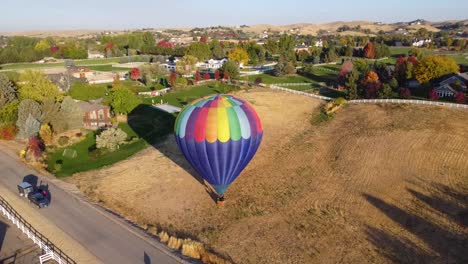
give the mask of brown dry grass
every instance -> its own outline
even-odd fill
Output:
[[[71,179],[89,196],[138,223],[155,225],[180,238],[192,238],[201,241],[217,252],[236,263],[385,263],[393,262],[422,263],[430,261],[455,263],[466,261],[463,249],[468,245],[467,238],[468,148],[468,116],[467,111],[411,106],[350,105],[340,110],[333,120],[314,127],[310,121],[319,106],[318,101],[300,96],[263,90],[237,94],[250,102],[257,111],[265,126],[265,136],[258,154],[229,190],[225,208],[217,208],[201,184],[182,168],[187,166],[171,139],[154,149],[148,149],[134,157],[109,168],[77,175]]]

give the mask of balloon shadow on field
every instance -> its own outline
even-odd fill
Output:
[[[468,263],[468,256],[465,252],[468,245],[468,238],[463,230],[467,228],[468,208],[468,197],[465,192],[455,188],[436,183],[418,183],[412,188],[407,188],[411,203],[404,205],[398,206],[381,198],[365,193],[363,198],[408,233],[394,231],[385,227],[375,227],[367,226],[366,231],[369,240],[385,258],[396,263],[428,263],[432,262],[449,263]],[[431,215],[427,215],[428,212],[435,212]],[[415,189],[425,190],[424,193]],[[418,240],[423,243],[414,243]],[[410,239],[412,236],[418,239]]]
[[[175,140],[174,133],[174,126],[177,115],[177,113],[168,113],[146,104],[141,104],[128,114],[127,119],[128,124],[135,134],[130,136],[141,138],[157,150],[166,157],[183,169],[203,186],[212,199],[215,201],[217,200],[217,195],[205,181],[192,167],[179,149]]]

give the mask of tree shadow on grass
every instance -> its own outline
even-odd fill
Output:
[[[432,184],[430,191],[431,195],[426,195],[412,189],[407,190],[412,195],[415,202],[408,208],[400,208],[385,201],[377,197],[367,194],[363,194],[364,198],[371,204],[403,228],[416,237],[426,245],[429,250],[423,248],[401,234],[394,234],[389,231],[368,226],[366,230],[369,240],[372,243],[378,248],[380,253],[389,260],[400,263],[468,263],[468,254],[466,254],[468,246],[468,239],[466,229],[466,220],[467,210],[466,195],[455,190],[449,187],[438,184]],[[429,218],[420,212],[435,210],[437,214],[437,219]],[[440,216],[445,220],[439,221]]]
[[[192,167],[185,158],[179,149],[175,140],[173,131],[176,115],[165,112],[148,105],[141,104],[128,114],[128,123],[137,136],[144,139],[149,144],[159,151],[159,152],[182,168],[202,185],[213,200],[216,201],[217,195],[198,173]]]

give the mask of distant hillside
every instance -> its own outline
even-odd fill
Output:
[[[345,27],[354,28],[360,26],[361,31],[349,30],[348,31],[340,32],[340,34],[365,35],[362,31],[367,29],[370,31],[370,34],[377,33],[381,30],[387,32],[396,30],[399,28],[403,28],[410,31],[419,29],[420,28],[426,28],[428,31],[437,32],[441,30],[433,26],[431,22],[425,21],[419,25],[416,23],[410,26],[410,22],[393,23],[389,24],[366,21],[351,21],[347,22],[343,21],[330,22],[332,23],[316,24],[302,23],[287,25],[269,25],[265,24],[253,25],[242,29],[245,31],[260,34],[266,31],[271,32],[291,32],[302,34],[309,34],[316,35],[320,30],[325,31],[328,33],[338,33],[338,29]]]
[[[276,33],[280,32],[285,33],[306,34],[317,35],[321,30],[321,33],[348,35],[372,35],[381,31],[388,32],[395,31],[401,28],[411,32],[425,27],[428,31],[437,32],[441,30],[449,30],[466,31],[468,28],[468,20],[456,21],[458,20],[452,20],[437,22],[432,22],[418,19],[413,21],[392,23],[384,23],[368,21],[339,21],[319,24],[305,23],[299,23],[287,25],[283,25],[261,24],[244,26],[235,28],[246,32],[250,32],[259,35],[265,32]],[[0,35],[11,36],[22,36],[39,37],[56,36],[86,38],[101,33],[107,33],[117,34],[142,29],[118,30],[93,30],[82,29],[78,30],[37,30],[33,31],[0,33]],[[164,29],[151,29],[150,31],[160,30],[164,31],[174,29],[187,32],[193,28],[166,28]]]

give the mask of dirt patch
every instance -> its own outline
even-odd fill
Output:
[[[128,160],[98,171],[79,174],[70,179],[87,195],[140,224],[154,224],[180,236],[191,237],[206,243],[215,251],[238,263],[382,263],[393,262],[422,263],[430,261],[449,263],[466,262],[467,228],[468,161],[468,116],[465,111],[433,107],[405,106],[350,105],[340,110],[334,119],[314,126],[310,122],[321,102],[302,96],[264,90],[254,90],[237,94],[251,103],[258,113],[264,125],[264,139],[256,157],[227,192],[226,208],[218,209],[204,187],[179,152],[172,138],[154,148],[149,148]]]

